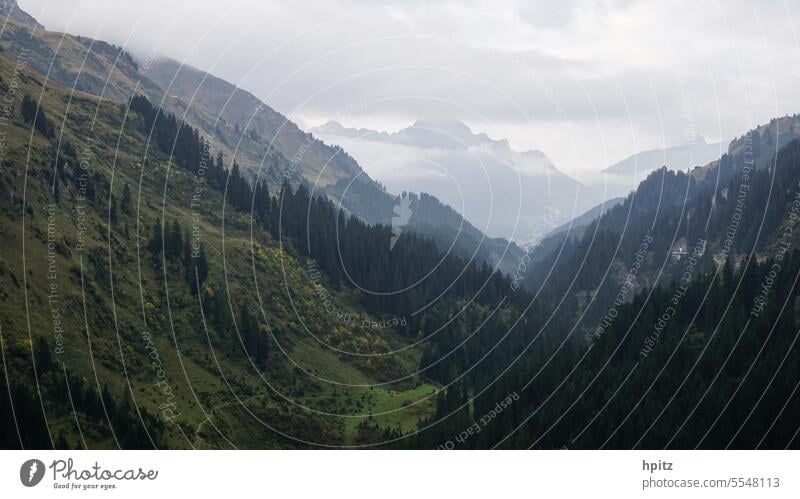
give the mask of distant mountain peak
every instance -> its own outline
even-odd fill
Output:
[[[328,137],[332,136],[356,139],[357,138],[375,139],[377,137],[388,138],[389,134],[385,132],[379,132],[374,130],[363,128],[349,128],[335,120],[329,120],[322,125],[311,129],[310,131],[314,136],[323,137]]]
[[[329,120],[321,125],[316,127],[311,130],[314,135],[332,135],[343,136],[348,133],[348,129],[336,120]]]
[[[421,137],[432,138],[434,147],[439,143],[446,144],[457,147],[466,147],[477,145],[492,143],[509,145],[505,139],[497,141],[493,140],[484,133],[476,133],[465,123],[457,119],[451,119],[428,118],[416,120],[411,126],[399,131],[396,135],[414,137],[416,141]]]
[[[0,15],[8,16],[18,21],[27,26],[40,29],[45,28],[35,18],[20,8],[16,0],[0,0]]]
[[[663,149],[652,149],[636,153],[602,170],[604,173],[616,175],[625,175],[644,174],[664,166],[677,170],[685,170],[691,167],[705,164],[718,158],[725,149],[723,143],[709,143],[702,135],[696,135],[694,139],[684,144]]]
[[[338,130],[344,130],[345,128],[341,123],[335,120],[329,120],[319,127],[319,128],[323,129]]]
[[[409,126],[392,133],[363,128],[353,128],[347,127],[335,120],[330,120],[320,126],[310,129],[312,134],[322,136],[359,137],[371,139],[378,137],[388,140],[394,143],[410,145],[418,147],[439,147],[464,148],[477,145],[491,144],[511,148],[507,139],[494,140],[484,133],[476,133],[465,123],[456,119],[425,118],[416,120]]]
[[[423,128],[468,134],[473,134],[472,130],[462,121],[455,119],[444,119],[427,118],[423,119],[418,119],[408,128]]]
[[[516,163],[510,157],[515,156],[524,164],[517,165],[524,171],[535,163],[531,171],[536,171],[539,165],[548,170],[558,170],[544,152],[537,150],[529,150],[519,153],[513,150],[508,139],[493,139],[483,132],[476,133],[465,123],[457,119],[435,118],[422,118],[416,120],[409,126],[392,133],[363,128],[349,128],[332,119],[320,126],[310,129],[313,135],[325,138],[338,138],[361,139],[422,148],[448,149],[463,150],[472,147],[487,147],[496,154],[507,159],[510,164]]]
[[[528,240],[541,230],[541,217],[550,207],[560,216],[598,204],[599,196],[589,192],[577,181],[557,169],[547,155],[539,150],[515,151],[507,139],[493,139],[484,133],[474,132],[468,124],[456,119],[421,118],[393,133],[357,128],[350,128],[335,121],[310,129],[311,133],[333,143],[338,143],[366,168],[369,174],[385,185],[388,192],[428,192],[449,206],[461,207],[461,215],[474,226],[482,228],[487,235],[522,241]]]

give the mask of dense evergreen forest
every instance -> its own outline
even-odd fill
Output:
[[[573,342],[546,346],[524,357],[500,378],[493,373],[448,388],[448,395],[440,400],[429,431],[419,432],[412,446],[433,447],[442,446],[473,425],[486,429],[455,445],[467,448],[503,447],[514,448],[711,448],[797,448],[799,403],[796,391],[800,377],[797,332],[800,253],[793,251],[762,262],[750,257],[737,271],[729,261],[719,272],[699,275],[687,283],[649,290],[615,309],[614,320],[587,345],[579,348]],[[492,416],[496,404],[512,393],[520,397],[496,418]]]
[[[800,370],[797,340],[799,255],[794,249],[794,199],[800,180],[800,141],[788,142],[771,164],[742,173],[747,163],[742,154],[726,156],[704,178],[663,169],[651,175],[627,201],[608,212],[579,239],[567,237],[552,255],[540,260],[525,276],[523,289],[488,264],[443,251],[424,231],[407,231],[391,249],[392,227],[367,223],[301,182],[284,181],[278,190],[216,153],[198,131],[138,94],[129,101],[130,125],[149,141],[150,156],[169,157],[168,164],[193,177],[203,176],[222,202],[212,210],[240,218],[255,241],[313,269],[329,292],[352,297],[352,303],[376,319],[401,321],[391,329],[420,352],[413,362],[417,385],[431,384],[435,408],[409,428],[365,420],[357,425],[358,444],[402,448],[797,448]],[[9,389],[0,396],[3,448],[80,447],[79,439],[49,427],[46,415],[72,413],[123,448],[170,447],[165,434],[170,423],[131,402],[126,391],[113,393],[96,380],[88,381],[53,360],[50,344],[41,337],[31,347],[33,362],[12,364],[13,378],[0,380]],[[252,359],[259,371],[289,372],[263,326],[263,319],[247,306],[233,307],[211,278],[212,257],[203,243],[195,249],[187,222],[159,218],[143,225],[140,247],[152,272],[160,272],[202,303],[203,314],[229,357]],[[114,225],[127,224],[135,211],[129,185],[124,186],[118,201],[102,173],[87,178],[72,177],[73,189],[80,185]],[[23,120],[49,141],[54,133],[46,106],[31,107],[22,101]],[[67,181],[70,167],[81,160],[71,145],[53,154],[52,166]],[[55,203],[65,185],[57,180],[49,191]],[[737,193],[747,181],[747,204],[737,204]],[[737,220],[737,234],[725,243],[731,220]],[[688,250],[674,256],[677,240],[682,239]],[[633,262],[639,262],[636,276],[627,281]],[[725,187],[709,192],[711,178]]]
[[[514,393],[513,403],[482,432],[464,443],[465,447],[687,448],[739,448],[795,446],[800,400],[792,395],[800,378],[796,338],[798,254],[784,252],[760,263],[756,253],[775,241],[766,236],[756,241],[758,230],[770,236],[787,223],[800,176],[800,140],[783,148],[772,166],[748,171],[748,207],[735,217],[741,228],[722,267],[715,267],[711,246],[675,265],[657,281],[662,286],[631,290],[630,301],[617,306],[614,319],[586,344],[580,332],[601,319],[601,306],[613,307],[619,285],[610,280],[595,295],[591,313],[579,318],[580,304],[559,299],[570,292],[566,280],[576,272],[558,272],[535,301],[527,292],[513,292],[510,281],[484,265],[468,264],[455,256],[443,256],[431,242],[414,235],[402,238],[392,253],[385,250],[391,229],[346,216],[324,197],[312,198],[304,184],[293,189],[288,183],[272,197],[264,187],[250,188],[233,165],[227,200],[266,225],[278,241],[290,243],[299,254],[316,260],[332,286],[362,287],[364,306],[375,313],[406,316],[433,302],[420,319],[409,321],[405,335],[422,329],[429,334],[419,366],[424,375],[448,388],[437,399],[437,415],[420,423],[421,432],[398,441],[415,447],[436,448],[493,411],[496,403]],[[667,259],[676,233],[690,241],[720,241],[737,208],[735,193],[743,183],[741,157],[724,156],[717,168],[726,170],[727,185],[711,201],[694,176],[662,169],[651,175],[627,201],[610,212],[568,251],[575,258],[560,268],[586,261],[571,284],[573,290],[592,289],[600,282],[612,256],[634,262],[644,240],[649,260]],[[756,295],[763,282],[772,282],[765,296]],[[189,157],[204,146],[197,138]],[[411,288],[413,292],[392,294],[391,290]],[[433,276],[422,280],[429,268],[436,268]],[[740,261],[734,256],[752,250]]]

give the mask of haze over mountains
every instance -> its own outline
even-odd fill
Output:
[[[51,32],[39,27],[32,32],[35,21],[11,0],[2,12],[11,14],[0,36],[0,45],[11,57],[24,58],[25,64],[64,86],[124,104],[135,93],[140,93],[202,132],[212,149],[236,160],[244,175],[264,181],[275,191],[285,179],[293,183],[306,183],[313,187],[315,195],[325,195],[340,202],[340,207],[347,213],[353,213],[370,223],[391,224],[398,198],[384,191],[382,187],[362,171],[356,161],[342,149],[324,144],[253,95],[222,79],[164,56],[135,58],[115,45],[89,38]],[[450,207],[431,196],[412,199],[409,227],[434,239],[440,247],[449,249],[459,255],[508,269],[513,268],[522,256],[522,249],[503,239],[488,237]]]
[[[14,56],[24,46],[28,64],[61,84],[124,103],[136,89],[203,132],[214,149],[235,158],[247,175],[258,175],[276,187],[285,176],[313,184],[318,191],[341,201],[342,207],[373,223],[391,223],[396,194],[405,191],[432,194],[437,201],[426,205],[426,210],[416,209],[410,223],[429,235],[447,219],[448,227],[435,232],[439,243],[468,256],[484,241],[478,257],[511,269],[522,254],[519,249],[494,237],[526,243],[540,232],[543,216],[563,224],[609,199],[628,194],[647,173],[664,164],[671,168],[685,169],[690,157],[699,165],[718,157],[716,145],[699,141],[693,146],[641,152],[605,169],[610,175],[580,182],[562,173],[542,151],[515,152],[506,140],[494,140],[454,120],[422,120],[394,134],[365,130],[346,129],[333,121],[308,133],[250,93],[220,78],[167,57],[137,58],[106,42],[47,31],[12,0],[5,0],[3,12],[10,12],[15,22],[7,22],[0,44]],[[373,178],[379,180],[393,195],[385,194]],[[330,147],[316,138],[345,148]],[[27,30],[37,25],[35,37]],[[459,219],[464,214],[467,224]]]
[[[235,157],[246,172],[276,185],[284,178],[308,183],[317,195],[323,194],[339,201],[343,209],[356,214],[371,223],[391,224],[399,192],[386,192],[374,179],[373,172],[361,170],[360,159],[352,156],[349,149],[323,143],[312,133],[303,131],[294,123],[251,94],[226,81],[192,67],[167,58],[162,57],[148,62],[143,72],[168,94],[163,103],[165,108],[181,116],[212,138],[215,147]],[[464,212],[447,199],[438,198],[437,193],[426,189],[405,189],[410,192],[433,194],[412,201],[409,226],[433,239],[443,248],[450,248],[459,255],[484,261],[508,270],[516,265],[522,254],[519,247],[497,237],[511,238],[486,231],[484,226],[473,220],[461,218]],[[433,148],[443,135],[415,136],[411,134],[405,139],[410,143],[417,138]],[[462,128],[449,138],[453,140],[468,138]],[[481,140],[492,142],[484,135]]]
[[[0,5],[10,15],[0,38],[0,92],[4,101],[0,178],[0,347],[0,448],[296,448],[341,447],[438,448],[457,439],[459,448],[797,448],[800,407],[800,280],[800,115],[784,116],[742,133],[716,160],[687,173],[681,164],[656,169],[622,200],[562,174],[542,151],[521,152],[453,120],[420,120],[394,134],[330,124],[315,131],[339,145],[325,144],[252,95],[217,77],[167,59],[137,59],[108,42],[45,31],[8,0]],[[582,202],[587,211],[525,251],[504,239],[491,239],[462,216],[486,218],[487,231],[513,231],[513,220],[535,236],[559,223],[553,207],[568,206],[571,216]],[[397,195],[411,181],[416,192],[441,191],[453,207],[430,194]],[[482,429],[467,439],[454,437],[473,427]],[[649,164],[652,151],[635,161]],[[601,191],[609,200],[590,201]]]
[[[602,171],[610,176],[621,178],[627,181],[632,180],[636,186],[653,171],[665,165],[670,169],[684,171],[697,166],[703,166],[718,158],[728,150],[728,141],[708,143],[701,135],[694,140],[682,145],[661,149],[652,149],[634,154],[606,168]]]
[[[559,223],[583,212],[602,200],[595,191],[587,189],[574,179],[559,171],[544,152],[535,150],[520,152],[514,151],[507,140],[495,140],[482,133],[475,133],[463,122],[456,120],[421,119],[394,133],[348,128],[333,120],[309,131],[327,143],[340,145],[354,156],[368,173],[385,185],[389,192],[428,192],[453,207],[474,225],[490,235],[514,240],[523,243],[531,239],[546,215]]]
[[[540,233],[544,216],[557,225],[575,218],[580,226],[593,220],[604,203],[606,209],[620,202],[617,198],[626,196],[651,172],[661,167],[684,171],[691,167],[702,166],[720,157],[727,149],[727,142],[708,143],[701,136],[691,143],[662,149],[654,149],[636,153],[578,181],[558,170],[544,152],[536,150],[515,152],[506,139],[495,140],[482,133],[473,132],[466,124],[458,120],[422,119],[394,133],[363,128],[349,128],[334,120],[309,130],[312,134],[327,143],[340,145],[357,159],[360,165],[391,192],[398,194],[405,191],[430,193],[456,209],[468,220],[488,234],[517,241],[522,244],[534,239],[534,233]]]

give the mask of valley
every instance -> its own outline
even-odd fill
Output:
[[[453,119],[421,119],[393,134],[330,123],[307,132],[254,95],[218,77],[166,57],[144,62],[111,43],[47,30],[12,2],[6,2],[0,44],[0,237],[0,387],[0,447],[14,449],[797,449],[800,381],[800,237],[795,228],[800,207],[800,116],[786,115],[741,132],[728,146],[707,143],[637,153],[606,172],[632,181],[631,167],[646,166],[642,180],[616,196],[567,176],[540,150],[518,151]]]

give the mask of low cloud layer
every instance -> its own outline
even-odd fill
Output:
[[[712,140],[740,135],[749,127],[775,116],[800,111],[800,95],[796,91],[800,53],[795,27],[799,7],[781,2],[661,2],[639,1],[573,2],[477,1],[464,4],[346,0],[288,2],[195,0],[191,2],[79,0],[20,0],[20,5],[51,29],[100,38],[122,45],[144,58],[164,55],[184,61],[242,86],[306,127],[335,118],[346,125],[395,130],[418,118],[459,119],[495,138],[507,137],[516,150],[539,149],[546,152],[560,169],[579,177],[581,171],[601,169],[635,152],[689,142],[699,134]]]
[[[433,195],[456,210],[487,235],[527,243],[541,236],[543,219],[546,214],[552,225],[563,223],[601,202],[600,189],[587,189],[573,179],[564,175],[554,167],[548,157],[539,151],[514,152],[506,140],[496,141],[483,134],[475,134],[460,121],[419,120],[410,126],[392,134],[364,129],[348,129],[335,122],[312,129],[312,133],[328,143],[340,145],[352,154],[370,176],[379,181],[392,193],[425,192]]]

